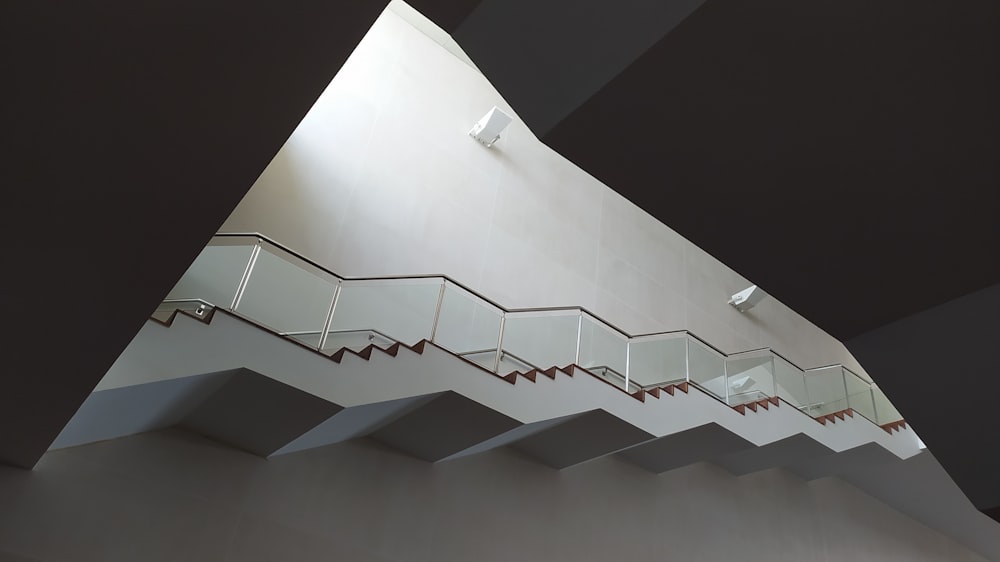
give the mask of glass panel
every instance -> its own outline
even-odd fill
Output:
[[[337,282],[336,278],[295,257],[280,250],[271,250],[266,244],[260,251],[237,308],[238,312],[280,333],[287,334],[311,345],[316,345],[325,323]]]
[[[249,261],[256,239],[240,239],[229,243],[221,243],[210,245],[203,250],[165,299],[201,299],[226,310],[230,308]]]
[[[584,312],[580,320],[580,341],[578,365],[602,376],[617,386],[624,388],[626,374],[628,347],[628,339],[619,332]]]
[[[872,395],[870,382],[869,383],[856,374],[845,368],[844,372],[847,391],[847,398],[849,407],[871,421],[876,422],[876,417],[875,408]]]
[[[451,283],[446,282],[436,334],[434,339],[435,343],[488,369],[493,371],[499,337],[499,333],[502,314],[501,310],[470,292]]]
[[[500,372],[577,364],[621,385],[628,369],[629,391],[686,379],[734,405],[767,396],[777,396],[817,417],[850,407],[863,416],[882,424],[903,419],[882,391],[864,379],[839,365],[804,372],[767,349],[726,357],[688,333],[666,334],[631,340],[596,317],[574,310],[511,313],[506,315]],[[395,341],[411,344],[431,337],[439,297],[441,304],[435,342],[492,370],[503,311],[475,294],[438,278],[342,282],[337,308],[327,335],[327,349],[347,347],[357,350],[373,343],[386,346]],[[317,346],[338,281],[337,277],[264,241],[240,301],[238,312],[277,331]],[[165,320],[176,309],[196,311],[202,303],[227,309],[234,299],[257,240],[253,237],[217,237],[201,253],[167,297],[169,301],[158,307],[152,316]]]
[[[881,425],[904,419],[900,412],[894,407],[885,394],[876,384],[872,387],[875,405],[877,416],[877,423]]]
[[[629,380],[642,387],[663,386],[672,383],[686,381],[686,371],[687,359],[686,355],[687,337],[685,333],[679,333],[647,338],[634,338],[630,344],[629,359]]]
[[[689,380],[693,383],[722,400],[726,400],[725,360],[722,355],[695,338],[688,335],[687,339],[688,357],[688,368]]]
[[[734,405],[757,401],[775,395],[774,388],[774,366],[772,356],[769,350],[759,350],[731,355],[726,360],[728,383],[728,404]]]
[[[525,366],[545,369],[554,366],[562,367],[576,362],[577,341],[579,322],[579,311],[556,311],[551,312],[507,313],[505,321],[503,338],[504,366],[500,374],[514,370],[524,370]],[[508,370],[508,365],[514,366]]]
[[[810,403],[805,411],[814,417],[818,417],[848,408],[844,384],[843,371],[840,365],[806,371],[805,378]]]
[[[331,324],[329,336],[339,332],[359,330],[374,330],[393,340],[412,345],[424,339],[430,339],[437,305],[443,280],[439,278],[417,279],[350,281],[343,281]],[[326,349],[331,350],[329,344]]]
[[[774,367],[775,389],[776,395],[799,409],[807,407],[809,403],[805,380],[804,373],[792,364],[779,356],[773,355]]]

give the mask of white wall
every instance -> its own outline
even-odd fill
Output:
[[[773,298],[742,315],[727,304],[728,296],[752,284],[538,141],[517,119],[493,149],[483,148],[465,133],[493,104],[511,110],[482,75],[393,12],[386,11],[226,223],[223,232],[261,232],[348,277],[429,273],[447,274],[507,307],[582,305],[631,334],[686,328],[729,353],[769,345],[805,368],[839,362],[860,369],[842,344]],[[684,189],[663,184],[650,189]]]
[[[706,462],[655,475],[611,456],[557,472],[506,448],[439,464],[424,463],[364,439],[265,460],[183,432],[167,430],[46,453],[33,473],[0,466],[0,560],[37,561],[251,562],[345,560],[354,562],[541,561],[624,561],[707,560],[773,561],[832,560],[931,562],[985,560],[957,542],[921,524],[836,478],[806,482],[789,473],[774,469],[738,478]]]

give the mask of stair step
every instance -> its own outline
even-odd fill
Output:
[[[906,428],[906,424],[905,420],[898,420],[900,421],[891,422],[880,426],[882,429],[891,434],[894,430],[895,431],[899,432]]]

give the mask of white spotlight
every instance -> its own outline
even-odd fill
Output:
[[[733,295],[728,302],[741,312],[744,312],[752,308],[767,296],[764,292],[755,285],[753,285]]]
[[[484,145],[489,148],[500,138],[500,134],[509,124],[512,120],[512,117],[506,114],[495,105],[482,119],[477,122],[469,132],[468,134]]]

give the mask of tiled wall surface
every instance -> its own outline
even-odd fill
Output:
[[[484,76],[394,13],[386,11],[221,230],[262,232],[348,277],[444,272],[508,307],[582,305],[632,334],[687,328],[729,353],[769,345],[806,368],[839,362],[859,368],[842,344],[773,298],[768,299],[744,315],[726,304],[730,295],[752,284],[541,143],[516,119],[493,149],[486,149],[466,135],[470,127],[495,104],[512,111]],[[750,251],[768,251],[753,246],[753,233],[748,231],[740,243]],[[679,190],[686,186],[657,185],[650,189]],[[698,209],[708,220],[711,210]]]

